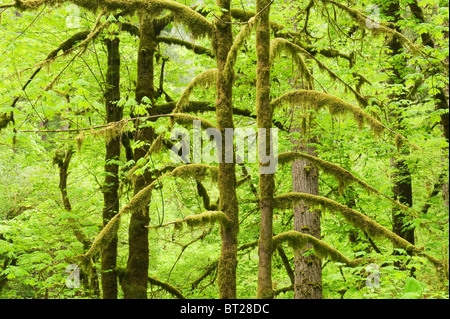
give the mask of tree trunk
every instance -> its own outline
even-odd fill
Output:
[[[263,152],[266,155],[270,154],[272,144],[270,131],[272,124],[273,111],[270,106],[270,24],[269,20],[270,10],[270,0],[258,0],[256,6],[256,11],[258,14],[258,25],[256,31],[257,73],[256,111],[257,115],[257,123],[258,129],[266,129],[265,134],[259,135],[258,144],[259,153]],[[273,298],[272,275],[273,231],[273,200],[275,185],[274,174],[267,174],[261,173],[262,166],[266,166],[268,164],[263,164],[260,156],[259,161],[260,172],[259,181],[260,203],[260,214],[261,218],[260,227],[260,235],[258,252],[259,256],[258,281],[257,299],[266,299]]]
[[[412,208],[412,189],[411,174],[405,160],[401,159],[410,154],[408,146],[401,146],[399,152],[399,158],[391,158],[391,166],[395,169],[392,178],[394,184],[393,189],[394,196],[401,203]],[[393,232],[413,244],[414,244],[414,228],[407,228],[406,215],[400,210],[394,209],[392,214],[393,228]],[[391,94],[390,98],[391,102],[399,102],[399,109],[391,112],[391,119],[394,124],[395,130],[403,130],[404,126],[401,113],[403,107],[402,100],[406,99],[406,95],[404,89],[400,92],[395,94]],[[382,7],[383,13],[390,17],[393,23],[397,23],[401,19],[400,12],[400,5],[398,1],[392,1],[384,7]],[[390,85],[399,84],[404,84],[404,79],[401,73],[402,65],[391,65],[392,75],[388,82]],[[389,49],[388,55],[392,58],[401,53],[403,49],[401,43],[394,37],[388,41],[387,46]],[[395,62],[403,64],[405,61],[401,60]],[[396,30],[400,32],[396,25]]]
[[[321,259],[313,254],[303,255],[313,246],[309,245],[304,250],[294,249],[294,271],[295,275],[294,294],[294,299],[322,299],[322,266]],[[300,192],[315,195],[319,195],[319,173],[318,169],[306,160],[297,160],[292,163],[292,172],[293,192]],[[320,212],[316,210],[310,210],[308,206],[302,202],[294,207],[294,230],[303,233],[308,234],[321,240],[321,235]],[[306,147],[301,141],[300,144],[294,148],[294,151],[301,151],[315,156],[316,152],[314,147]],[[292,131],[302,133],[300,128],[296,127]]]
[[[223,299],[237,299],[236,290],[237,246],[237,237],[239,229],[238,211],[239,213],[238,200],[236,194],[236,186],[235,163],[225,163],[225,155],[228,151],[234,153],[233,148],[229,150],[223,147],[221,160],[219,166],[218,185],[220,197],[219,210],[223,212],[230,220],[230,225],[226,227],[221,225],[221,242],[222,240],[221,253],[218,265],[218,274],[219,296]],[[233,42],[230,9],[231,0],[217,0],[217,5],[227,11],[221,14],[220,19],[216,19],[215,24],[214,38],[215,54],[217,61],[218,74],[216,87],[217,91],[216,110],[217,124],[222,136],[222,145],[226,145],[225,140],[225,128],[234,128],[232,104],[232,89],[234,74],[226,74],[225,66],[228,54]]]
[[[106,141],[105,172],[106,173],[103,190],[104,201],[103,216],[103,227],[109,222],[119,210],[119,194],[118,196],[119,180],[118,175],[119,169],[119,165],[110,161],[119,160],[121,151],[121,138],[118,136]],[[120,58],[119,45],[120,41],[118,37],[105,40],[108,54],[108,68],[106,78],[107,86],[105,95],[106,101],[106,118],[108,123],[115,122],[121,120],[123,116],[123,111],[121,107],[117,106],[117,103],[120,99]],[[118,239],[117,234],[111,240],[102,247],[101,254],[101,275],[103,299],[117,299],[117,278],[115,272],[117,256],[117,245]]]
[[[148,231],[148,226],[150,219],[148,206],[132,213],[130,220],[129,231],[129,255],[127,265],[127,271],[125,275],[123,287],[125,299],[147,299],[148,274],[149,256]],[[153,105],[154,87],[154,67],[155,37],[153,21],[146,13],[142,13],[140,20],[140,42],[138,50],[138,61],[136,95],[136,102],[141,104],[144,97],[150,98]],[[137,127],[135,140],[143,141],[150,146],[154,139],[154,131],[152,127],[138,127],[142,123],[136,122]],[[134,195],[147,186],[153,181],[150,172],[146,172],[136,177],[134,188]],[[144,157],[148,150],[148,145],[135,149],[134,156],[135,162]],[[147,108],[151,114],[151,108]]]

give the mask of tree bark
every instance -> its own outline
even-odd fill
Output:
[[[127,271],[124,278],[123,290],[125,299],[147,299],[148,275],[149,255],[148,232],[148,226],[150,219],[148,206],[132,213],[129,226],[129,255],[127,265]],[[155,35],[153,24],[153,20],[145,13],[141,13],[140,20],[140,41],[138,51],[138,61],[136,95],[136,101],[140,104],[145,96],[149,98],[153,105],[154,87],[154,69]],[[135,140],[144,141],[146,145],[135,149],[134,156],[135,162],[144,157],[148,150],[148,146],[154,141],[154,131],[152,127],[139,127],[141,121],[136,121],[137,128],[136,133]],[[137,176],[134,185],[134,195],[147,186],[153,181],[149,171]],[[149,116],[151,112],[151,108],[148,108]]]
[[[230,220],[229,226],[221,226],[221,253],[218,264],[218,274],[219,296],[223,299],[237,299],[236,290],[237,246],[238,242],[237,237],[239,230],[239,223],[238,216],[239,210],[236,192],[235,160],[233,163],[225,163],[225,154],[231,151],[234,155],[234,150],[223,147],[221,160],[219,165],[218,184],[220,197],[219,208]],[[225,66],[229,52],[233,42],[230,8],[231,0],[217,0],[217,5],[226,11],[221,14],[220,19],[215,19],[214,42],[215,55],[217,60],[218,75],[216,87],[217,87],[216,113],[217,121],[217,127],[220,131],[222,136],[222,145],[226,145],[225,140],[225,129],[230,128],[234,129],[232,99],[232,90],[234,74],[227,74]]]
[[[303,255],[313,247],[309,244],[304,250],[294,249],[294,271],[295,275],[294,294],[294,299],[322,299],[322,267],[321,259],[313,254]],[[319,172],[317,168],[306,160],[297,160],[292,163],[292,172],[293,192],[300,192],[315,195],[319,195]],[[301,202],[300,204],[294,206],[294,230],[303,233],[308,234],[317,238],[321,239],[320,211],[310,209],[305,203]],[[308,147],[301,142],[294,149],[294,151],[305,152],[316,157],[316,151],[314,147]],[[300,128],[296,127],[292,131],[303,133]]]
[[[406,162],[403,158],[410,153],[408,146],[401,146],[399,152],[399,157],[391,158],[391,166],[395,169],[392,178],[394,184],[393,189],[394,196],[401,203],[412,208],[412,185],[411,174]],[[413,244],[414,244],[414,229],[407,227],[406,216],[401,210],[394,209],[392,214],[393,228],[393,232]],[[391,103],[398,101],[400,106],[398,110],[391,111],[391,119],[394,123],[394,129],[400,131],[404,128],[401,111],[403,107],[402,100],[407,99],[404,90],[390,96]],[[400,12],[400,5],[398,1],[393,1],[382,7],[383,13],[390,17],[393,23],[397,23],[401,19]],[[388,81],[390,85],[399,84],[404,84],[404,79],[401,73],[402,66],[393,64],[391,68],[392,75]],[[394,37],[388,41],[387,46],[389,50],[389,56],[393,58],[402,52],[402,46],[398,39]],[[395,25],[395,29],[400,32],[399,28]],[[395,63],[405,63],[402,60]]]
[[[119,194],[118,196],[119,180],[118,176],[119,170],[119,165],[110,161],[116,161],[120,159],[121,147],[121,137],[118,136],[106,141],[105,170],[106,175],[105,177],[103,191],[104,200],[103,217],[103,227],[115,216],[119,210]],[[123,116],[123,109],[116,104],[120,99],[120,56],[119,47],[120,41],[118,37],[114,38],[105,40],[108,56],[108,68],[106,76],[107,87],[105,92],[106,104],[106,118],[108,123],[115,122],[121,120]],[[102,247],[101,254],[101,275],[103,299],[117,299],[117,278],[115,272],[117,256],[117,246],[118,238],[116,234],[111,241]]]
[[[265,135],[259,135],[258,148],[259,152],[265,152],[266,155],[270,154],[272,144],[270,131],[272,124],[273,111],[270,105],[270,23],[269,19],[270,11],[270,0],[258,0],[256,4],[256,11],[258,15],[258,25],[256,31],[257,74],[256,108],[258,129],[266,129]],[[262,166],[268,165],[262,163],[260,157],[259,162],[260,171],[259,182],[260,206],[260,235],[258,252],[259,256],[258,283],[257,298],[262,299],[269,299],[273,298],[274,293],[272,285],[272,279],[273,229],[273,201],[275,187],[274,174],[261,174]],[[262,149],[264,140],[265,138],[265,149]]]

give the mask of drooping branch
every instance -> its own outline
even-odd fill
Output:
[[[205,209],[212,211],[217,210],[218,206],[216,203],[211,203],[211,202],[210,198],[206,189],[201,182],[197,180],[196,183],[198,195],[202,198]]]
[[[389,200],[390,202],[404,210],[410,209],[406,206],[385,195],[379,191],[362,180],[356,177],[355,175],[336,164],[326,161],[314,156],[305,153],[299,152],[286,152],[278,154],[278,163],[283,164],[294,161],[297,159],[305,159],[312,163],[322,170],[327,174],[332,175],[338,182],[338,190],[341,195],[344,192],[345,188],[352,183],[356,183],[369,192],[382,196]]]
[[[208,56],[213,58],[214,56],[213,52],[208,48],[203,46],[192,43],[188,41],[177,38],[172,37],[168,37],[158,36],[156,39],[157,42],[172,45],[176,45],[181,46],[193,51],[194,53],[199,54],[204,54]]]
[[[237,60],[237,56],[239,51],[244,44],[246,39],[250,36],[253,29],[256,23],[255,17],[251,17],[248,21],[241,29],[239,33],[234,40],[233,44],[230,49],[228,53],[227,60],[225,66],[225,77],[226,75],[229,79],[233,73],[232,69],[233,70]]]
[[[395,247],[404,249],[412,253],[426,257],[433,265],[439,268],[443,268],[443,263],[439,260],[432,256],[423,252],[423,249],[417,247],[371,219],[365,215],[359,212],[330,199],[320,196],[302,193],[289,193],[280,195],[275,198],[275,207],[279,209],[292,207],[296,202],[304,201],[312,206],[319,206],[332,212],[338,212],[352,225],[366,232],[371,236],[375,238],[387,238]]]
[[[282,243],[287,242],[290,247],[298,249],[304,249],[308,243],[312,245],[314,249],[314,253],[321,258],[329,258],[337,262],[343,263],[350,267],[354,267],[358,265],[363,262],[367,262],[367,260],[350,260],[344,255],[336,249],[330,246],[325,242],[310,235],[295,231],[289,231],[277,235],[273,237],[273,242],[274,248],[279,247]]]
[[[59,187],[61,194],[64,208],[68,213],[72,213],[72,208],[68,194],[67,187],[67,181],[69,173],[68,169],[73,155],[75,153],[73,149],[68,149],[70,150],[64,151],[56,150],[53,160],[53,164],[57,165],[59,169]],[[79,242],[83,244],[84,249],[90,248],[91,242],[89,238],[80,228],[80,226],[76,219],[70,216],[67,220],[70,227],[73,231],[75,236]]]
[[[385,126],[380,122],[366,113],[360,108],[353,105],[335,96],[312,90],[299,90],[284,94],[284,95],[272,101],[271,106],[274,108],[286,103],[290,105],[300,105],[307,108],[316,110],[317,111],[326,106],[327,106],[331,115],[344,115],[348,113],[351,113],[359,128],[361,129],[365,123],[370,127],[373,133],[377,136],[381,134],[385,129],[395,134],[395,132]]]
[[[91,11],[95,11],[99,9],[103,9],[107,11],[124,10],[130,13],[136,11],[151,12],[153,16],[156,16],[166,9],[173,13],[175,22],[185,25],[191,30],[193,36],[198,37],[209,37],[212,33],[212,24],[203,16],[189,7],[175,1],[167,0],[129,0],[125,1],[121,0],[71,0],[70,2]],[[68,0],[30,0],[28,1],[16,0],[14,5],[7,5],[2,7],[16,7],[20,10],[34,10],[45,4],[54,5],[65,3]]]
[[[184,107],[189,104],[189,98],[193,91],[197,87],[202,87],[206,88],[209,87],[214,86],[216,82],[217,71],[216,67],[205,71],[198,75],[191,81],[183,92],[174,110],[174,113],[178,113],[182,112]]]
[[[299,54],[303,55],[315,61],[318,66],[320,70],[327,72],[332,80],[336,80],[343,84],[346,89],[350,90],[360,104],[364,107],[368,105],[367,100],[356,90],[350,85],[339,77],[336,73],[329,68],[312,54],[305,49],[285,39],[281,38],[275,38],[272,42],[271,54],[275,59],[281,52],[285,51],[290,52],[292,55]],[[313,78],[308,69],[306,65],[299,65],[303,73],[307,75],[306,79],[310,82]],[[300,55],[301,62],[299,59],[298,64],[300,64],[303,60]],[[305,68],[307,70],[302,70]]]
[[[198,227],[213,224],[218,223],[226,227],[229,225],[230,221],[228,217],[222,212],[218,211],[208,211],[200,214],[195,215],[191,215],[183,219],[179,219],[165,224],[152,226],[147,226],[150,228],[156,228],[165,227],[170,225],[174,225],[175,229],[181,229],[184,224],[185,224],[190,228]]]
[[[160,287],[168,292],[178,299],[185,299],[185,298],[178,288],[175,287],[166,282],[164,282],[154,277],[148,277],[148,281],[151,285],[155,285]]]
[[[304,77],[306,81],[307,89],[312,89],[314,85],[313,86],[314,79],[302,56],[299,52],[300,47],[284,39],[280,38],[276,38],[272,40],[271,45],[270,57],[271,65],[274,65],[275,59],[279,58],[282,53],[285,52],[289,53],[292,57],[294,63],[298,66],[300,74]]]

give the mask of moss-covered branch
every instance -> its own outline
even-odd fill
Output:
[[[369,28],[370,31],[374,34],[380,33],[385,34],[389,36],[397,38],[402,45],[406,47],[413,54],[417,54],[421,52],[421,47],[416,45],[402,34],[394,29],[389,27],[388,24],[383,23],[379,22],[376,27]],[[362,28],[368,28],[367,26],[366,21],[370,20],[370,17],[369,17],[359,10],[353,9],[342,3],[331,0],[321,0],[324,4],[329,3],[343,10],[349,14]]]
[[[272,101],[271,106],[274,108],[284,104],[288,104],[292,106],[297,105],[318,111],[324,107],[327,106],[331,115],[345,115],[349,112],[351,114],[361,130],[365,123],[370,127],[373,133],[378,137],[385,129],[393,133],[397,134],[377,120],[366,113],[360,108],[353,105],[335,96],[312,90],[299,90],[284,94],[284,95]]]
[[[194,44],[188,41],[183,40],[178,38],[158,36],[156,39],[157,42],[171,45],[175,45],[182,46],[192,51],[197,54],[204,54],[208,56],[213,58],[214,56],[213,52],[208,48],[203,46]]]
[[[422,248],[417,247],[371,219],[363,214],[328,198],[320,196],[302,193],[288,193],[286,194],[280,195],[275,198],[275,207],[280,209],[293,207],[294,204],[299,202],[304,201],[311,206],[319,206],[332,212],[338,212],[352,225],[368,233],[371,237],[378,238],[387,238],[395,247],[404,249],[409,252],[426,257],[431,263],[438,268],[444,268],[443,262],[428,254],[424,253]]]
[[[334,261],[342,263],[350,267],[355,267],[365,260],[350,260],[340,252],[323,241],[316,238],[308,234],[304,234],[296,231],[289,231],[284,233],[279,234],[273,237],[273,245],[275,250],[279,245],[285,242],[291,247],[297,249],[304,249],[308,243],[312,245],[314,249],[314,253],[321,258],[329,258]]]
[[[283,164],[294,161],[298,159],[305,159],[314,164],[325,173],[330,175],[334,177],[338,182],[338,190],[341,195],[347,186],[353,183],[356,183],[369,192],[375,194],[382,196],[389,200],[390,202],[399,207],[403,210],[408,210],[408,207],[400,203],[385,195],[362,180],[358,178],[350,172],[339,166],[333,163],[323,160],[319,158],[305,153],[299,152],[286,152],[278,155],[278,163]]]
[[[100,9],[110,12],[118,10],[124,10],[130,13],[137,11],[143,11],[151,13],[155,17],[165,10],[170,10],[173,14],[175,23],[179,23],[188,27],[191,31],[193,36],[198,37],[209,37],[212,33],[212,25],[207,19],[197,12],[187,6],[175,1],[167,0],[73,0],[69,1],[65,0],[32,0],[26,1],[16,0],[14,6],[21,10],[34,10],[45,4],[48,5],[58,5],[66,2],[70,2],[88,10],[93,11]]]
[[[289,52],[293,57],[298,56],[296,62],[303,74],[305,74],[309,84],[312,89],[311,81],[313,81],[313,78],[305,64],[301,55],[303,55],[315,61],[318,66],[320,70],[327,72],[332,80],[336,80],[343,84],[346,89],[350,90],[360,104],[364,107],[368,105],[367,100],[357,91],[350,85],[340,78],[335,72],[330,69],[322,62],[316,58],[313,54],[309,52],[304,48],[292,42],[282,38],[276,38],[272,40],[271,55],[272,59],[277,58],[281,52]]]
[[[148,226],[150,228],[156,228],[165,227],[173,224],[175,229],[181,229],[185,223],[189,228],[205,226],[211,224],[218,223],[225,227],[229,225],[230,221],[228,217],[222,212],[218,211],[208,211],[200,214],[191,215],[183,219],[178,219],[174,221],[163,224],[162,225]]]
[[[306,81],[307,89],[312,89],[314,85],[314,79],[302,56],[299,53],[301,48],[289,41],[281,38],[274,38],[271,43],[270,60],[272,65],[274,64],[275,60],[279,58],[283,52],[290,54],[292,57],[293,62],[297,65],[299,69],[299,73],[304,77]]]
[[[188,85],[183,92],[174,110],[174,113],[178,113],[182,112],[184,107],[189,104],[189,98],[195,88],[198,87],[207,88],[215,85],[216,81],[217,71],[216,67],[205,71],[195,77]]]
[[[171,294],[178,299],[185,299],[185,298],[179,289],[173,286],[166,282],[164,282],[154,277],[148,277],[148,282],[152,285],[158,286],[165,290]]]
[[[205,209],[211,211],[217,210],[218,206],[217,204],[211,202],[210,198],[206,189],[201,182],[197,180],[196,183],[198,195],[202,198],[204,206]]]
[[[233,73],[232,69],[233,70],[237,60],[237,56],[239,51],[244,44],[246,39],[250,36],[253,29],[256,23],[256,19],[253,17],[248,20],[246,24],[242,27],[239,33],[234,40],[233,44],[230,49],[228,53],[227,60],[225,66],[225,75],[230,79]]]

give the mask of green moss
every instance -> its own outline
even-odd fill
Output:
[[[181,113],[185,107],[189,105],[189,98],[193,91],[195,87],[208,88],[212,86],[214,87],[216,82],[217,73],[217,69],[213,68],[205,71],[198,75],[191,81],[183,92],[173,112],[176,113]]]
[[[394,247],[402,248],[415,253],[418,253],[422,250],[407,241],[363,214],[330,199],[320,196],[302,193],[289,193],[280,195],[275,198],[275,208],[292,208],[294,204],[303,201],[312,206],[319,206],[323,209],[326,209],[332,212],[338,212],[352,225],[361,229],[362,230],[367,232],[371,237],[380,238],[386,238],[391,241]]]
[[[180,124],[184,125],[188,127],[192,127],[195,120],[196,121],[200,121],[203,129],[211,128],[215,128],[214,124],[203,118],[181,113],[172,113],[171,115],[174,121]]]
[[[224,213],[219,211],[208,211],[197,215],[193,215],[189,216],[184,219],[177,220],[175,223],[177,229],[181,228],[182,224],[186,224],[190,228],[200,227],[216,223],[218,223],[226,227],[230,224],[230,221]]]
[[[283,52],[290,54],[294,63],[299,69],[299,73],[305,78],[306,82],[306,89],[312,89],[314,85],[314,79],[301,54],[299,53],[304,53],[302,48],[299,47],[295,44],[285,39],[281,38],[276,38],[271,41],[270,58],[270,64],[273,65],[276,59],[280,57]]]
[[[237,56],[239,51],[244,44],[246,39],[250,36],[253,29],[256,23],[256,19],[254,17],[249,19],[247,23],[242,27],[239,33],[234,40],[232,45],[228,53],[227,60],[225,66],[225,75],[228,79],[232,79],[233,70],[237,60]]]
[[[343,263],[348,266],[353,267],[357,265],[360,261],[354,261],[350,260],[346,257],[340,252],[323,241],[316,238],[310,235],[301,233],[296,231],[289,231],[284,233],[279,234],[273,237],[273,243],[275,248],[279,245],[286,242],[291,248],[302,250],[306,248],[307,244],[311,244],[314,249],[314,253],[320,258],[329,258],[334,261]]]
[[[375,136],[380,136],[386,128],[383,124],[363,111],[362,109],[351,104],[335,96],[312,90],[299,90],[284,94],[284,95],[274,100],[270,105],[275,108],[288,103],[291,106],[300,106],[308,109],[312,109],[317,111],[327,106],[331,115],[341,115],[352,114],[360,129],[363,127],[364,123],[370,127]]]
[[[189,164],[187,165],[183,165],[174,169],[170,175],[174,177],[178,177],[186,179],[191,177],[199,181],[203,181],[206,177],[210,177],[215,183],[218,178],[218,166],[212,166],[204,164]]]

